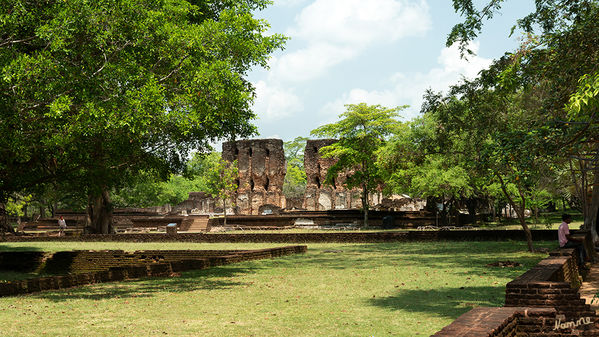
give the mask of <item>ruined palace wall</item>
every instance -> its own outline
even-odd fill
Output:
[[[237,159],[239,175],[236,203],[239,214],[258,215],[259,207],[266,204],[271,204],[285,209],[286,203],[282,190],[286,171],[285,158],[283,148],[283,141],[279,139],[257,139],[255,140],[242,140],[223,143],[222,150],[222,158],[231,162]]]
[[[348,190],[343,186],[347,176],[346,173],[339,174],[334,180],[331,185],[324,184],[327,172],[330,167],[336,163],[336,159],[332,158],[324,158],[318,153],[321,148],[335,143],[336,139],[320,139],[318,140],[308,140],[306,144],[304,156],[304,166],[307,178],[306,191],[304,197],[304,209],[311,211],[319,211],[335,209],[344,209],[361,208],[361,202],[359,190]]]

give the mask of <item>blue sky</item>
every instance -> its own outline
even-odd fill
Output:
[[[250,73],[249,80],[256,86],[257,98],[253,108],[259,118],[254,121],[260,133],[257,138],[280,138],[286,141],[299,136],[309,136],[310,131],[321,125],[338,120],[338,115],[344,111],[344,104],[364,102],[388,107],[410,105],[401,115],[407,120],[418,115],[424,92],[428,87],[440,92],[456,82],[463,76],[471,78],[507,51],[517,48],[521,34],[517,33],[509,37],[510,29],[517,20],[533,10],[535,1],[512,0],[505,2],[503,12],[485,25],[483,33],[471,46],[478,54],[467,61],[460,59],[457,47],[445,48],[445,40],[452,27],[462,19],[454,12],[451,0],[275,0],[274,4],[263,11],[256,13],[256,17],[266,19],[271,25],[271,32],[281,33],[290,37],[285,50],[275,53],[270,61],[270,70],[256,69]]]

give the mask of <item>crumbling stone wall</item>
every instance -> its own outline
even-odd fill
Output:
[[[357,209],[362,207],[360,191],[357,189],[349,190],[344,187],[345,181],[349,172],[339,174],[333,181],[331,185],[325,185],[324,183],[328,169],[337,162],[335,158],[324,158],[318,153],[321,148],[335,143],[336,139],[307,140],[304,156],[304,166],[307,178],[307,184],[304,199],[304,209],[311,211],[319,211],[337,209]],[[380,203],[381,196],[373,194],[370,198],[370,204],[373,205]]]
[[[217,205],[215,199],[208,194],[204,192],[190,192],[188,199],[177,205],[173,207],[173,213],[181,214],[183,211],[188,214],[211,214],[217,212]]]
[[[222,154],[223,159],[231,162],[237,159],[238,165],[239,177],[236,201],[237,209],[239,214],[258,215],[260,206],[268,203],[282,208],[286,208],[286,201],[282,191],[286,171],[285,158],[283,148],[283,141],[279,139],[258,139],[256,140],[242,140],[223,143]]]

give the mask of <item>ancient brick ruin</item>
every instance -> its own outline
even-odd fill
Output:
[[[237,159],[239,172],[238,187],[236,200],[237,214],[248,215],[259,215],[265,207],[284,209],[287,205],[285,197],[282,192],[286,171],[286,165],[282,139],[257,139],[255,140],[242,140],[223,143],[222,150],[222,157],[226,160],[231,162]],[[301,204],[302,208],[309,211],[322,211],[338,209],[356,209],[361,208],[361,198],[359,190],[347,190],[344,186],[346,174],[341,174],[333,180],[332,184],[324,184],[327,170],[335,163],[335,159],[322,157],[319,153],[320,148],[332,144],[337,140],[331,139],[320,139],[318,140],[308,140],[305,148],[304,159],[304,166],[307,177],[307,184],[303,202]],[[370,197],[371,205],[380,203],[383,195],[375,194]]]
[[[304,166],[307,178],[307,183],[303,206],[306,210],[313,211],[319,211],[337,209],[359,208],[361,203],[359,193],[345,190],[343,186],[345,179],[345,175],[340,175],[332,181],[332,185],[325,184],[326,175],[329,168],[335,164],[336,160],[332,158],[324,158],[318,153],[322,147],[329,146],[337,141],[333,139],[320,139],[318,140],[307,140],[304,156]]]
[[[324,184],[327,172],[330,167],[335,164],[336,159],[332,158],[323,158],[319,152],[321,148],[335,143],[336,139],[307,140],[304,156],[304,166],[307,177],[307,183],[303,207],[309,211],[320,211],[336,209],[357,209],[362,207],[360,191],[356,189],[349,190],[343,187],[348,174],[340,173],[332,182],[332,184]],[[381,199],[381,195],[371,195],[370,198],[371,205],[380,203]]]
[[[239,176],[236,204],[239,214],[258,215],[262,205],[271,205],[282,208],[286,208],[286,201],[282,191],[286,170],[285,158],[283,148],[283,141],[279,139],[259,139],[257,140],[242,140],[223,143],[222,150],[222,157],[226,160],[231,162],[237,160],[238,164]]]

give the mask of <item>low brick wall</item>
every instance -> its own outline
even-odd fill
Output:
[[[0,242],[57,241],[103,241],[148,242],[251,242],[264,243],[268,242],[283,243],[354,242],[398,242],[421,241],[496,241],[513,240],[522,241],[526,240],[523,230],[448,230],[446,231],[417,231],[395,232],[344,232],[322,233],[258,233],[252,234],[180,233],[176,235],[156,234],[139,234],[83,235],[75,237],[44,237],[6,236],[3,240],[0,236]],[[557,230],[535,230],[531,232],[535,241],[555,241],[557,246]]]
[[[445,327],[440,331],[433,335],[437,337],[466,337],[524,336],[529,336],[533,334],[540,334],[544,335],[552,332],[555,325],[555,309],[551,308],[505,307],[478,307],[462,315],[451,324]]]
[[[578,291],[581,284],[581,279],[576,261],[575,249],[559,249],[551,252],[549,257],[542,260],[535,266],[506,285],[506,295],[505,306],[500,308],[476,308],[466,313],[444,328],[433,336],[572,336],[576,335],[589,336],[599,336],[599,330],[597,326],[599,319],[595,312],[580,296]]]
[[[47,272],[69,274],[63,275],[6,282],[0,282],[0,296],[9,296],[46,290],[66,288],[96,283],[115,281],[145,277],[167,277],[179,272],[196,269],[202,269],[244,261],[276,257],[293,254],[307,252],[307,246],[289,246],[255,250],[226,250],[222,251],[210,250],[203,251],[181,250],[162,251],[158,250],[138,251],[131,253],[120,251],[81,251],[46,253],[46,263],[39,263],[34,267]],[[0,252],[0,261],[7,261],[6,257],[19,258],[18,253],[27,257],[29,252]],[[13,270],[14,263],[0,264],[0,269]]]
[[[558,314],[563,314],[567,320],[573,320],[583,317],[592,317],[596,321],[596,315],[589,305],[585,304],[585,300],[580,297],[578,290],[581,284],[581,279],[574,254],[575,249],[561,249],[550,256],[542,260],[534,267],[506,285],[506,297],[505,306],[521,306],[552,307],[556,309]]]

